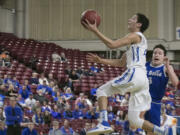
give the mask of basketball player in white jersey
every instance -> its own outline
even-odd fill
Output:
[[[150,131],[156,134],[162,135],[166,135],[168,130],[164,130],[154,125],[147,121],[145,121],[143,117],[145,112],[150,108],[151,98],[149,91],[149,85],[146,73],[146,66],[145,68],[146,59],[147,41],[142,33],[147,29],[149,25],[149,21],[147,17],[143,14],[137,13],[128,20],[128,30],[131,32],[123,38],[116,40],[112,40],[107,37],[100,32],[96,26],[96,24],[90,24],[87,19],[83,24],[98,37],[101,41],[105,43],[105,45],[111,49],[114,49],[126,46],[128,48],[126,52],[121,59],[103,59],[93,54],[89,54],[87,57],[88,60],[93,62],[100,63],[113,66],[123,67],[127,67],[127,70],[120,76],[110,81],[103,85],[97,90],[97,94],[98,102],[100,110],[100,123],[95,127],[97,128],[92,129],[87,132],[88,135],[97,135],[103,133],[108,133],[113,131],[108,122],[107,113],[107,104],[108,102],[107,97],[117,93],[124,94],[129,91],[131,94],[129,102],[128,117],[131,127],[136,128],[141,128],[147,131]]]

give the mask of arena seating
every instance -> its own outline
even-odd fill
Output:
[[[16,76],[17,80],[21,83],[23,83],[25,79],[30,79],[32,75],[33,70],[27,66],[30,64],[30,60],[33,55],[38,59],[36,66],[36,71],[39,73],[44,72],[47,76],[47,74],[52,73],[54,77],[58,82],[63,84],[67,81],[68,77],[64,71],[67,65],[70,65],[72,69],[77,69],[77,67],[81,67],[84,69],[88,69],[92,66],[96,66],[104,69],[104,73],[98,73],[94,76],[84,76],[81,78],[81,82],[74,83],[74,89],[85,93],[89,95],[90,89],[94,87],[94,83],[99,81],[106,82],[115,77],[121,74],[125,69],[102,65],[104,64],[96,64],[89,62],[85,59],[87,53],[79,50],[67,49],[61,47],[53,43],[49,43],[41,42],[31,39],[21,39],[13,35],[14,34],[1,33],[0,40],[0,47],[10,52],[10,53],[13,58],[12,64],[11,68],[0,67],[0,74],[3,75],[8,74],[6,75]],[[87,121],[97,123],[97,120],[89,120],[85,119],[81,120],[72,120],[71,125],[75,131],[79,131],[83,127]],[[53,52],[59,53],[64,52],[68,62],[66,63],[57,62],[53,62],[51,58]],[[46,125],[37,127],[35,128],[40,132],[48,133],[49,127]],[[127,107],[121,107],[116,104],[112,104],[114,111],[121,110],[127,110]],[[32,84],[31,90],[35,95],[37,86]],[[122,131],[122,126],[115,126],[116,130],[120,132]],[[176,105],[180,103],[180,99],[176,100],[174,99],[173,101]],[[180,109],[178,106],[176,110],[178,116],[180,114]],[[63,119],[59,120],[61,126],[63,123]],[[176,74],[180,74],[180,70],[176,70]],[[26,114],[30,119],[33,115]],[[46,97],[50,100],[52,100],[52,97]],[[6,99],[5,103],[9,101]],[[180,84],[179,87],[180,90]],[[115,121],[111,122],[112,123]]]

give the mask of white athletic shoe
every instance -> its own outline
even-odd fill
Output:
[[[110,126],[109,123],[107,121],[108,124],[103,125],[105,124],[102,123],[99,123],[96,127],[91,129],[88,131],[87,130],[87,135],[94,135],[105,134],[113,132],[113,130]]]
[[[164,134],[162,135],[169,135],[169,127],[167,126],[165,126],[164,130]]]
[[[154,134],[157,135],[169,135],[169,126],[160,127],[160,128],[156,126],[155,125],[155,129],[154,127],[155,131]]]

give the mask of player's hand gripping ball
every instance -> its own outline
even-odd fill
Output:
[[[100,24],[100,20],[101,20],[99,15],[95,10],[89,9],[87,10],[86,10],[82,13],[81,18],[81,23],[85,28],[87,27],[83,24],[84,23],[82,22],[87,23],[86,20],[90,21],[89,22],[89,23],[94,24],[95,24],[96,21],[96,24],[97,28]]]

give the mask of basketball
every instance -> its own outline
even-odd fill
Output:
[[[86,27],[82,22],[85,22],[86,24],[86,19],[92,24],[94,24],[96,20],[96,26],[98,27],[100,24],[100,17],[98,13],[94,10],[90,9],[87,10],[86,10],[81,14],[81,23],[86,29]]]

